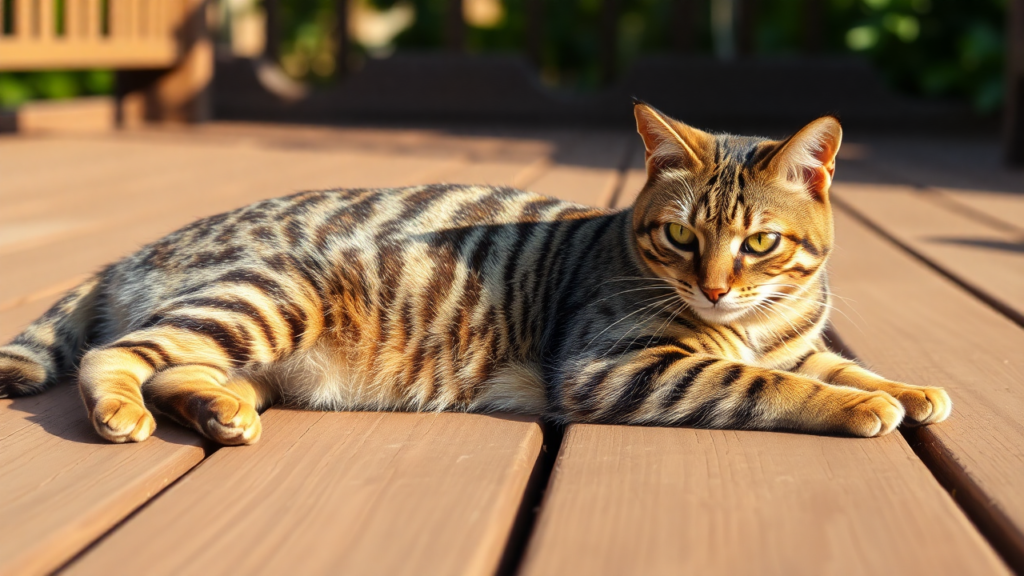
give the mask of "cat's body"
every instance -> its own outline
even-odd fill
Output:
[[[308,192],[256,204],[196,222],[109,267],[71,293],[0,352],[0,395],[34,393],[72,368],[84,350],[79,377],[85,403],[100,434],[114,441],[143,440],[153,432],[148,404],[224,443],[249,443],[260,436],[258,409],[276,400],[314,409],[513,411],[540,414],[566,421],[674,424],[850,433],[869,436],[890,431],[908,410],[915,422],[939,421],[949,414],[949,400],[942,391],[886,381],[827,351],[821,338],[831,304],[824,267],[833,240],[826,184],[821,192],[812,174],[806,199],[773,199],[767,174],[793,179],[776,158],[786,158],[786,143],[700,134],[641,105],[637,117],[648,148],[649,183],[633,208],[617,211],[594,209],[512,189],[475,186],[428,186],[398,189]],[[669,135],[686,148],[664,151]],[[744,248],[756,232],[761,253]]]

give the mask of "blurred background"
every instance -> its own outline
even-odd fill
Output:
[[[223,119],[329,123],[460,123],[629,124],[629,98],[635,95],[687,121],[720,129],[775,129],[831,112],[853,126],[877,129],[954,130],[1003,134],[1007,151],[1013,148],[1019,93],[1008,79],[1021,66],[1011,61],[1011,0],[936,1],[932,0],[200,0],[2,0],[3,24],[0,37],[0,107],[5,108],[8,131],[18,124],[16,110],[34,102],[107,95],[116,98],[116,116],[123,123],[134,119]],[[153,39],[161,33],[158,13],[168,5],[183,6],[188,15],[168,31],[177,45],[167,65],[148,63],[145,58],[60,56],[25,58],[26,45],[13,43],[29,30],[38,40],[68,41],[80,33],[108,41],[118,38]],[[170,66],[181,68],[191,50],[193,83],[203,89],[188,112],[157,110],[151,88]]]

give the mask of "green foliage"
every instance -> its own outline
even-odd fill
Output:
[[[34,99],[63,99],[86,95],[112,94],[114,86],[114,72],[103,70],[93,70],[91,71],[56,71],[9,73],[0,73],[0,107],[9,108]]]
[[[854,53],[869,58],[893,86],[906,92],[931,97],[949,97],[967,100],[981,113],[992,113],[1001,105],[1004,67],[1006,0],[805,0],[761,0],[755,2],[754,53],[760,55],[800,54],[807,42],[806,1],[822,1],[820,49],[827,53]],[[541,75],[552,84],[575,88],[593,88],[599,85],[600,23],[603,0],[560,0],[544,2],[544,44]],[[671,12],[673,0],[618,0],[620,11],[617,29],[618,61],[620,70],[640,54],[669,51],[672,44]],[[479,52],[523,50],[526,34],[524,0],[504,0],[507,16],[499,25],[488,29],[470,29],[467,39],[468,49]],[[399,48],[434,49],[443,45],[445,0],[414,0],[418,21],[398,38]],[[711,53],[707,5],[701,8],[698,50]],[[395,0],[374,0],[376,6],[387,9]]]
[[[1003,91],[1006,0],[757,0],[754,52],[759,55],[799,54],[807,43],[806,2],[822,2],[820,48],[827,53],[855,53],[871,60],[893,87],[912,94],[968,100],[980,113],[992,113],[1000,107]],[[548,84],[569,89],[594,89],[600,86],[601,25],[604,0],[544,0],[541,75]],[[290,74],[317,82],[329,82],[334,72],[334,0],[280,0],[282,61]],[[672,0],[616,0],[620,11],[617,23],[616,63],[620,71],[640,55],[668,51],[672,46]],[[114,80],[110,72],[48,72],[31,74],[0,73],[0,106],[13,106],[31,98],[63,98],[84,94],[110,93]],[[502,0],[504,16],[487,28],[466,27],[466,48],[473,53],[523,52],[527,43],[526,0]],[[399,49],[428,50],[444,47],[447,0],[404,0],[414,6],[416,17],[412,25],[397,36],[395,43]],[[700,2],[697,50],[709,54],[711,47],[707,2]],[[377,9],[389,9],[400,0],[365,0]]]
[[[945,0],[863,0],[859,2],[833,2],[832,20],[847,29],[845,36],[833,36],[845,40],[845,46],[832,45],[832,49],[846,49],[864,54],[871,59],[892,85],[908,92],[931,96],[956,97],[970,101],[978,112],[989,113],[997,109],[1003,97],[1003,77],[1005,66],[1005,34],[1006,0],[973,0],[969,2],[953,2]]]

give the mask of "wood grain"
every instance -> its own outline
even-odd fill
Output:
[[[616,197],[615,208],[625,208],[631,206],[647,181],[647,174],[645,164],[644,150],[641,143],[637,143],[631,151],[626,171],[624,172],[623,182],[620,192]]]
[[[916,384],[946,387],[953,401],[954,410],[948,421],[915,431],[936,463],[948,469],[938,471],[956,481],[955,492],[1004,543],[1001,548],[1018,571],[1024,571],[1024,423],[1021,419],[1024,408],[1024,330],[873,233],[841,210],[836,215],[838,248],[830,260],[832,291],[839,295],[832,319],[845,345],[871,367],[888,377]]]
[[[831,193],[836,202],[852,210],[907,248],[976,293],[992,301],[1024,326],[1024,235],[996,229],[922,197],[924,193],[907,186],[852,183],[840,181],[833,185]]]
[[[535,192],[587,205],[606,207],[610,205],[613,194],[621,184],[621,170],[632,140],[626,132],[587,132],[578,135],[574,142],[559,149],[553,157],[551,166],[538,178],[528,185],[528,189]]]
[[[858,574],[1008,574],[1007,570],[898,434],[869,440],[777,433],[739,432],[685,429],[574,425],[567,432],[522,570],[522,575],[573,574],[768,574],[791,575]]]
[[[272,409],[263,415],[264,436],[256,446],[220,450],[193,472],[70,566],[66,574],[180,574],[191,573],[282,574],[488,574],[495,570],[543,439],[539,425],[529,419],[465,414],[317,413]]]
[[[1012,170],[1003,164],[1001,152],[997,142],[986,140],[980,141],[965,137],[946,138],[872,139],[867,141],[864,155],[859,163],[884,176],[889,183],[907,184],[922,190],[934,191],[950,199],[969,215],[980,215],[990,222],[998,222],[997,227],[1024,230],[1024,178],[1019,171]],[[840,162],[840,175],[844,178],[847,162]]]
[[[51,391],[34,397],[0,400],[0,505],[0,575],[43,574],[56,569],[200,461],[205,456],[197,436],[162,421],[154,437],[142,444],[116,445],[103,442],[92,429],[75,386],[62,385]]]

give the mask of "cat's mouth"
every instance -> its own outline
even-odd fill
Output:
[[[752,309],[749,304],[738,302],[727,295],[714,304],[700,296],[696,297],[685,293],[681,295],[688,307],[702,320],[712,324],[726,324],[734,322],[746,316]]]

